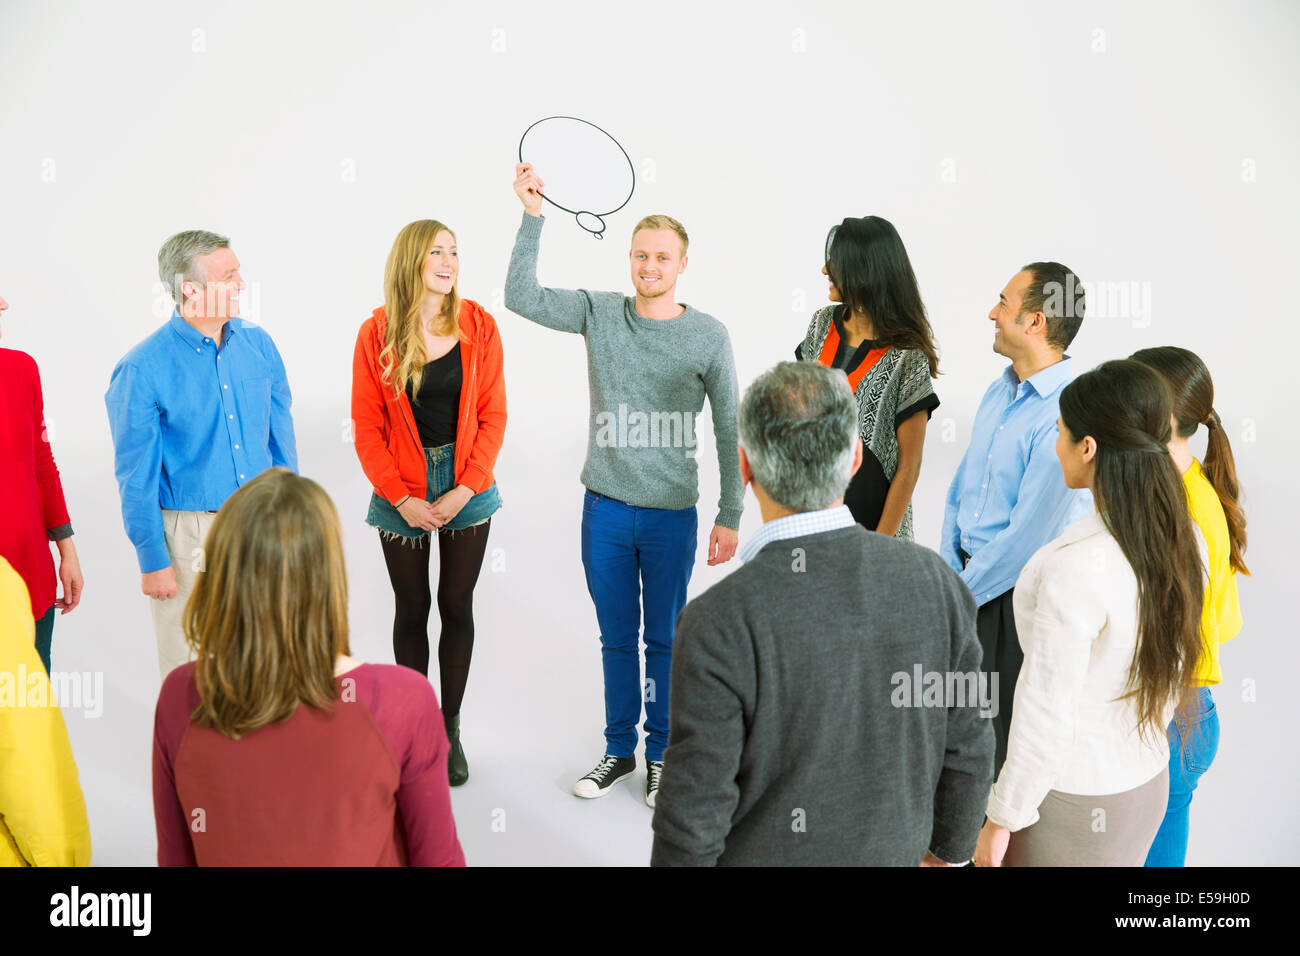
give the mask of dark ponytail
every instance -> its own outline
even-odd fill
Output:
[[[1196,669],[1203,651],[1200,630],[1205,575],[1183,484],[1170,455],[1172,395],[1162,377],[1146,365],[1130,360],[1109,361],[1075,379],[1060,394],[1060,416],[1072,442],[1091,435],[1097,444],[1092,491],[1099,514],[1133,570],[1138,583],[1138,628],[1136,649],[1130,672],[1130,695],[1136,698],[1139,730],[1143,737],[1165,739],[1164,707],[1171,698],[1178,701],[1176,721],[1183,727],[1187,724]]]
[[[1221,502],[1229,530],[1231,566],[1240,573],[1249,574],[1243,555],[1246,547],[1246,517],[1239,501],[1240,493],[1234,459],[1227,434],[1213,405],[1213,384],[1207,366],[1194,352],[1177,347],[1167,346],[1146,349],[1133,353],[1131,358],[1152,368],[1164,378],[1172,390],[1175,416],[1178,422],[1180,437],[1189,438],[1194,434],[1198,425],[1205,425],[1209,433],[1203,469]]]

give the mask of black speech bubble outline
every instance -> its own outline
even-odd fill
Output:
[[[627,205],[635,191],[635,168],[626,151],[614,137],[602,128],[593,123],[574,116],[557,116],[544,117],[530,125],[521,137],[518,149],[519,162],[524,162],[522,149],[524,141],[531,130],[538,125],[549,120],[561,119],[572,120],[592,127],[605,136],[618,147],[627,161],[632,175],[632,184],[628,196],[620,205],[609,211],[597,213],[586,210],[572,210],[562,206],[539,191],[541,198],[556,208],[573,216],[578,225],[598,239],[603,239],[603,233],[606,227],[603,217],[617,212]],[[581,221],[582,216],[590,216],[600,223],[600,229],[591,229]]]

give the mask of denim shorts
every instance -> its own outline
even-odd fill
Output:
[[[420,544],[430,535],[429,531],[409,525],[396,508],[384,498],[372,492],[366,523],[378,529],[385,538],[404,538],[414,546]],[[455,487],[454,468],[455,443],[451,443],[434,448],[425,448],[427,479],[426,500],[431,503]],[[503,505],[495,481],[489,488],[473,496],[451,521],[437,530],[441,532],[452,532],[469,528],[485,522]]]

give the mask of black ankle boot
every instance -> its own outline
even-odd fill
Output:
[[[449,785],[454,786],[460,786],[468,780],[468,769],[467,760],[460,739],[460,714],[446,718],[446,726],[450,747],[448,765]]]

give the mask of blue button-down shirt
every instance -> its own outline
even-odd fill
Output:
[[[774,541],[814,534],[854,526],[856,522],[847,506],[841,505],[830,508],[798,513],[765,522],[759,530],[741,550],[741,563],[749,563],[765,545]]]
[[[297,471],[297,453],[290,410],[291,396],[283,362],[270,336],[257,326],[236,318],[223,325],[221,348],[174,312],[169,322],[132,349],[115,367],[105,398],[115,450],[115,466],[125,527],[136,550],[141,573],[160,570],[171,565],[160,509],[216,511],[237,488],[274,464]]]
[[[1092,500],[1089,491],[1068,489],[1055,451],[1060,392],[1075,376],[1073,360],[1068,356],[1021,382],[1011,366],[986,391],[974,420],[971,441],[948,491],[940,554],[959,573],[981,606],[1013,588],[1027,560],[1041,547],[1060,535],[1065,527],[1092,511]],[[963,569],[958,548],[971,557]]]

